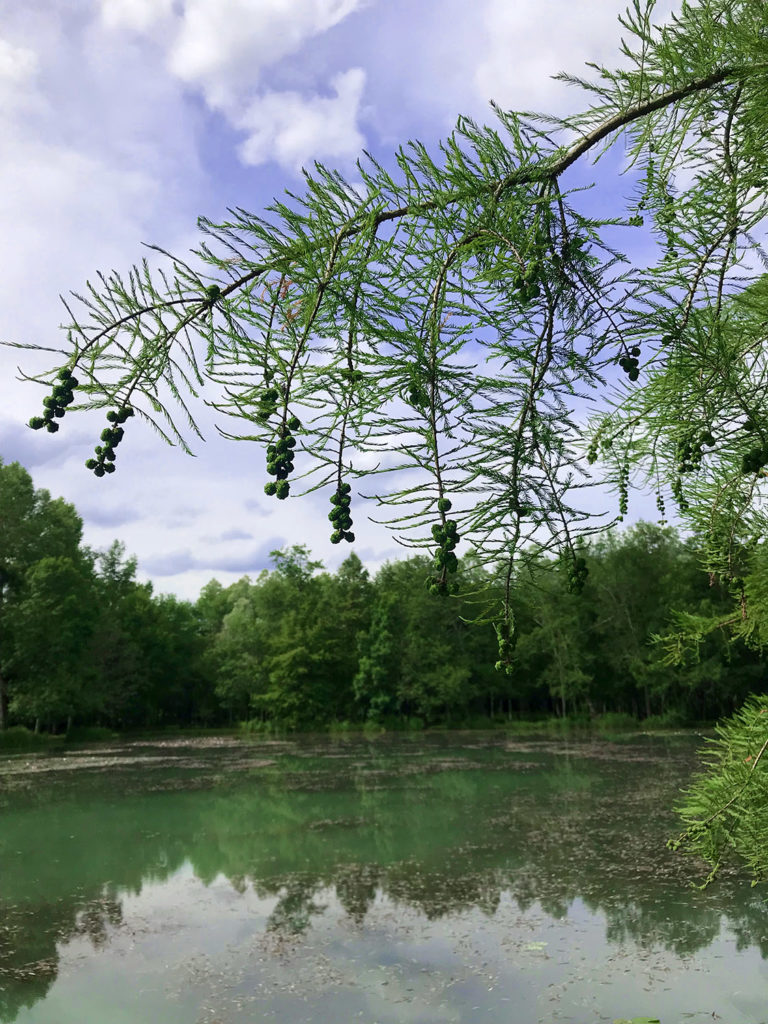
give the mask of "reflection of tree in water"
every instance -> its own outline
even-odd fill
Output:
[[[313,916],[320,914],[326,909],[326,905],[315,902],[314,897],[320,888],[325,888],[323,884],[308,878],[294,878],[289,880],[280,887],[277,902],[267,921],[267,932],[281,932],[292,935],[302,934],[310,925]]]
[[[123,923],[123,911],[122,904],[117,898],[105,894],[97,901],[91,902],[77,915],[73,936],[85,936],[89,938],[94,948],[100,948],[105,945],[110,933],[109,928],[115,929]]]
[[[417,863],[402,863],[381,874],[381,890],[393,900],[418,910],[429,920],[439,919],[447,915],[475,908],[481,909],[489,916],[493,916],[498,907],[504,886],[496,873],[487,875],[474,872],[459,872],[450,875],[437,871],[426,871]]]
[[[724,921],[736,933],[739,948],[755,946],[768,958],[768,913],[743,880],[726,875],[715,888],[693,895],[686,887],[696,868],[664,849],[664,840],[675,831],[674,817],[664,812],[689,776],[686,764],[666,766],[663,779],[654,760],[628,765],[572,756],[544,759],[548,774],[520,769],[497,753],[476,762],[422,762],[361,759],[341,786],[337,764],[311,765],[312,791],[302,791],[296,772],[287,787],[272,776],[255,775],[212,790],[160,792],[113,801],[114,784],[105,779],[101,796],[91,789],[85,802],[44,801],[38,793],[27,808],[5,810],[0,847],[0,1023],[9,1024],[22,1008],[42,999],[57,976],[57,944],[84,935],[98,948],[122,922],[118,890],[140,893],[147,880],[164,881],[188,859],[197,877],[206,884],[223,875],[240,894],[251,886],[260,897],[277,899],[267,926],[272,934],[299,935],[310,927],[333,888],[344,911],[357,926],[363,925],[378,893],[431,919],[478,909],[493,917],[505,891],[523,913],[536,903],[551,917],[564,918],[576,898],[606,918],[606,937],[612,943],[634,942],[684,955],[703,949],[717,937]],[[88,836],[87,855],[69,836]]]
[[[622,944],[631,938],[644,947],[660,947],[682,956],[691,954],[710,945],[721,933],[721,912],[713,906],[702,910],[699,914],[691,915],[689,907],[675,906],[674,895],[670,893],[671,899],[656,898],[653,903],[625,903],[617,914],[607,916],[606,939],[614,944]]]
[[[358,864],[351,864],[340,870],[339,876],[334,879],[336,895],[343,909],[356,925],[361,926],[376,897],[379,885],[380,871],[372,865]]]
[[[59,962],[58,943],[77,937],[87,937],[95,948],[102,946],[108,938],[110,926],[115,927],[122,923],[122,905],[118,899],[105,894],[92,901],[85,902],[8,905],[0,901],[0,1021],[7,1024],[14,1021],[22,1008],[30,1008],[38,1001],[44,998],[57,976]]]
[[[728,926],[734,933],[736,940],[736,950],[741,951],[751,947],[759,949],[762,959],[768,959],[768,906],[764,902],[742,903],[727,915]]]

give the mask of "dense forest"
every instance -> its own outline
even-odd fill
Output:
[[[495,588],[503,600],[502,584],[469,553],[460,562],[456,597],[433,596],[425,585],[432,562],[422,555],[388,563],[372,576],[352,552],[332,574],[302,545],[272,552],[273,568],[225,587],[213,578],[193,603],[153,592],[152,584],[136,581],[137,563],[117,540],[107,551],[93,551],[82,544],[82,522],[73,506],[35,486],[22,465],[0,465],[0,724],[58,733],[74,726],[100,726],[119,730],[249,723],[250,729],[327,727],[344,723],[390,727],[457,726],[545,715],[584,717],[618,712],[669,724],[709,720],[731,713],[750,694],[766,691],[760,654],[716,631],[702,643],[698,655],[675,665],[665,663],[665,646],[657,641],[679,616],[732,615],[733,599],[727,588],[701,571],[703,553],[695,538],[682,539],[672,527],[642,522],[623,531],[605,534],[581,549],[590,571],[582,593],[571,593],[568,568],[553,567],[543,552],[535,570],[516,580],[512,599],[517,635],[510,672],[495,669],[500,644],[490,621]]]

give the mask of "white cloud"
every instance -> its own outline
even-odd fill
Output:
[[[383,85],[390,94],[390,106],[376,109],[376,124],[394,141],[403,141],[396,124],[415,112],[438,119],[441,135],[455,126],[459,112],[496,127],[498,123],[488,103],[492,99],[504,110],[533,110],[563,115],[581,109],[590,98],[577,88],[552,80],[552,76],[562,71],[590,78],[595,72],[583,66],[585,61],[603,62],[611,68],[627,61],[618,50],[621,37],[629,35],[617,20],[628,5],[620,0],[594,0],[587,8],[570,0],[543,0],[520,2],[485,0],[480,4],[469,4],[464,0],[436,0],[425,6],[432,16],[409,21],[407,34],[402,33],[403,18],[411,14],[405,0],[391,0],[387,12],[382,12],[382,31],[375,34],[379,54],[365,57],[372,86]],[[652,19],[658,25],[668,20],[669,12],[680,7],[676,0],[658,0]],[[391,106],[399,100],[401,109]]]
[[[184,82],[202,86],[209,104],[228,108],[244,88],[254,88],[262,70],[299,51],[310,38],[333,27],[362,5],[361,0],[233,0],[226,4],[217,0],[186,0],[177,35],[169,55],[169,69]]]
[[[0,131],[4,128],[9,119],[23,115],[31,116],[39,106],[37,83],[40,67],[39,55],[32,48],[22,45],[14,45],[6,39],[0,38]],[[4,152],[9,151],[4,138]]]
[[[37,70],[38,66],[37,56],[32,49],[21,46],[15,46],[6,40],[0,38],[0,82],[4,85],[18,85],[27,84]]]
[[[505,109],[563,110],[584,103],[578,91],[551,80],[551,76],[564,69],[576,74],[582,74],[584,60],[602,62],[614,59],[620,28],[617,22],[618,5],[612,0],[590,3],[588,18],[582,5],[563,0],[544,0],[537,4],[511,4],[502,0],[487,0],[480,21],[486,44],[479,52],[483,56],[476,63],[472,82],[476,95],[487,101],[492,99]]]
[[[173,0],[101,0],[101,15],[103,23],[109,29],[127,28],[136,32],[145,33],[154,28],[158,22],[167,19],[173,12]]]
[[[366,74],[358,67],[334,76],[331,82],[337,98],[313,97],[304,101],[297,92],[267,93],[252,102],[244,114],[235,120],[235,126],[249,132],[248,138],[239,148],[241,158],[247,165],[258,165],[273,159],[297,173],[315,159],[357,157],[366,142],[356,126],[356,118]]]
[[[309,41],[324,33],[364,6],[369,0],[230,0],[225,4],[217,0],[184,0],[172,22],[173,0],[100,0],[102,23],[118,37],[122,29],[148,34],[165,49],[166,69],[188,89],[201,93],[208,108],[222,115],[230,125],[249,133],[238,151],[245,165],[254,166],[273,160],[300,177],[301,167],[316,159],[341,159],[358,157],[366,141],[355,125],[366,75],[360,67],[336,75],[331,82],[337,96],[329,98],[314,94],[304,97],[296,91],[268,90],[258,94],[263,72],[302,50]],[[156,22],[164,21],[161,39],[157,39]]]

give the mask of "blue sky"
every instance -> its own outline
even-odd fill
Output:
[[[440,164],[438,142],[448,136],[460,113],[497,127],[489,99],[506,109],[570,112],[583,106],[583,92],[550,79],[561,69],[582,75],[586,60],[616,65],[624,4],[595,0],[587,8],[567,0],[266,0],[41,0],[33,5],[10,5],[0,27],[0,127],[4,137],[0,166],[0,340],[57,345],[66,313],[57,296],[83,290],[99,271],[127,273],[148,251],[140,243],[154,243],[183,258],[203,240],[195,224],[200,214],[217,224],[237,205],[259,215],[274,199],[305,191],[300,168],[317,160],[359,182],[355,161],[365,148],[401,181],[394,154],[398,146],[418,138]],[[140,579],[152,579],[156,589],[192,599],[213,575],[226,584],[268,566],[271,548],[303,542],[332,569],[350,550],[330,545],[324,497],[272,502],[263,495],[263,455],[254,445],[221,440],[213,424],[232,425],[201,405],[196,407],[206,443],[194,443],[195,459],[167,446],[135,420],[121,448],[118,472],[99,481],[84,467],[102,428],[103,413],[72,415],[54,438],[24,425],[39,409],[43,389],[15,378],[19,363],[28,373],[48,367],[50,358],[0,347],[0,458],[21,461],[37,485],[75,504],[84,520],[85,542],[100,549],[119,537],[138,558]],[[578,170],[578,179],[603,183],[583,205],[618,215],[633,181],[618,176],[621,152]],[[404,553],[382,527],[366,522],[358,507],[356,550],[371,569]],[[635,515],[653,516],[653,501],[635,503]],[[654,19],[660,23],[676,5],[659,2]]]

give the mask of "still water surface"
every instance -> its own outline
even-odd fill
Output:
[[[618,743],[515,741],[493,733],[375,739],[307,739],[285,742],[210,740],[104,747],[53,757],[0,758],[0,1024],[237,1024],[241,1022],[407,1024],[589,1024],[637,1015],[659,1016],[663,1024],[768,1024],[768,905],[765,892],[734,872],[703,894],[687,884],[702,877],[701,865],[666,851],[664,841],[679,825],[670,809],[695,766],[696,738],[640,738]]]

